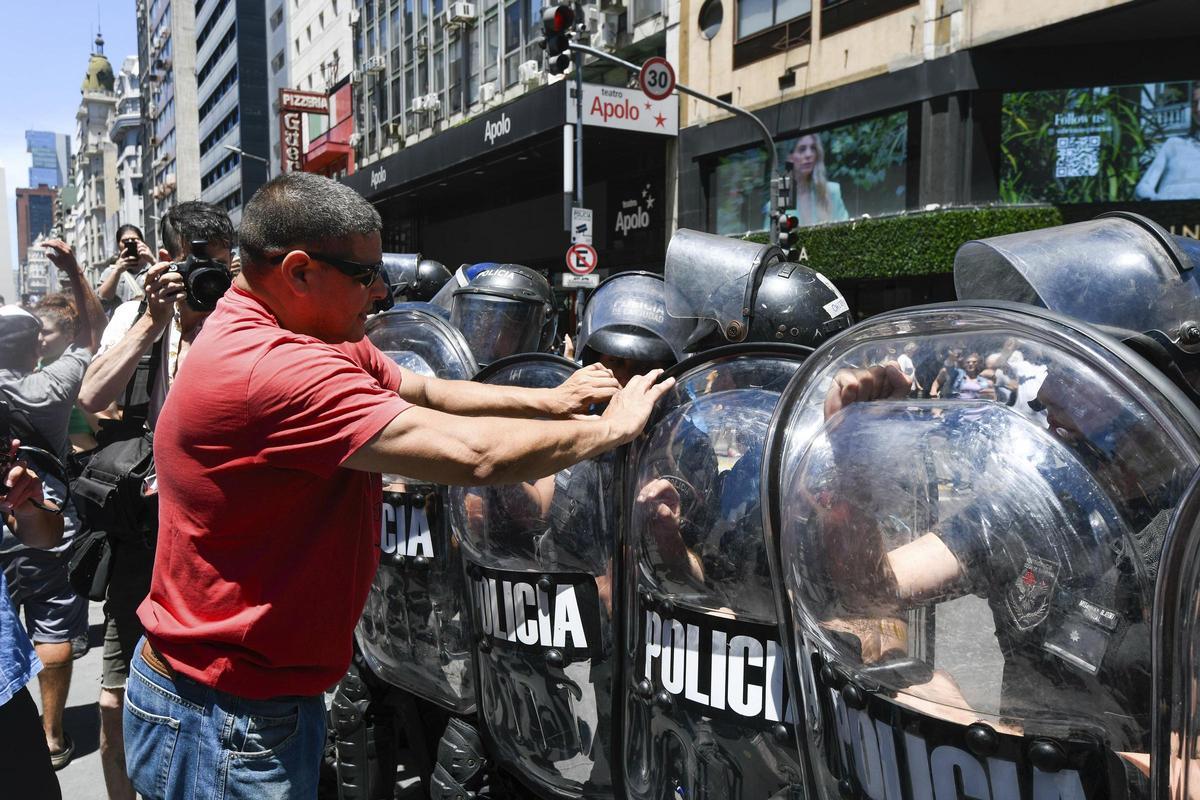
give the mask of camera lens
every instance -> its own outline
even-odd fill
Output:
[[[219,300],[231,286],[232,280],[228,270],[216,267],[208,267],[193,271],[188,277],[188,294],[194,308],[199,311],[209,311],[213,309]]]

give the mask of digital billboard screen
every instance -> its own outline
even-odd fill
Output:
[[[1006,93],[1002,98],[1000,199],[1004,202],[1090,203],[1200,199],[1200,80]]]
[[[906,184],[908,137],[908,111],[901,111],[840,126],[814,131],[776,141],[776,159],[781,174],[790,166],[793,187],[791,207],[803,225],[835,222],[867,214],[874,215],[902,211],[906,206]],[[710,175],[709,194],[711,226],[719,234],[734,234],[769,228],[771,210],[765,172],[766,155],[760,146],[718,157]]]

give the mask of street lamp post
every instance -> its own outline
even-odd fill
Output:
[[[225,144],[222,146],[226,149],[236,153],[242,157],[261,162],[265,165],[267,181],[271,180],[271,165],[269,159],[253,154],[247,152],[237,146],[229,144]]]

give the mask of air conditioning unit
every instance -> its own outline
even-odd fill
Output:
[[[363,61],[363,68],[367,73],[376,74],[385,70],[386,66],[386,59],[382,56],[377,55],[368,58]]]
[[[353,132],[348,138],[348,143],[351,147],[356,148],[360,147],[362,143],[363,137],[360,132]]]
[[[626,4],[625,0],[599,0],[600,8],[610,13],[618,13],[626,8]]]
[[[460,1],[450,3],[447,13],[447,17],[449,24],[453,24],[464,25],[475,21],[477,17],[476,8],[473,3]]]
[[[424,100],[425,111],[436,116],[440,113],[442,105],[440,96],[436,93],[425,95]]]
[[[540,63],[534,59],[520,63],[518,70],[519,79],[522,84],[529,85],[537,85],[541,83],[543,75]]]
[[[426,110],[425,102],[426,104],[427,95],[419,96],[413,98],[410,105],[410,109],[411,113],[418,114],[424,113]]]
[[[358,25],[360,18],[360,11],[356,8],[351,8],[349,12],[349,21],[352,26]]]
[[[399,139],[402,135],[402,129],[400,124],[396,122],[387,122],[382,127],[383,131],[386,136],[392,139]]]
[[[620,16],[605,13],[593,6],[585,6],[585,14],[587,29],[590,35],[590,44],[593,48],[611,52],[617,49],[620,27]]]
[[[429,46],[428,41],[428,35],[424,33],[417,34],[415,49],[419,54],[427,51]]]
[[[496,96],[497,90],[495,82],[490,81],[483,83],[480,87],[480,99],[483,104],[488,104],[492,102]]]
[[[350,82],[353,84],[358,84],[363,80],[363,75],[361,71],[357,69],[352,69],[350,76]]]
[[[157,104],[151,101],[147,107],[146,111],[147,115],[150,119],[157,119],[159,111]]]

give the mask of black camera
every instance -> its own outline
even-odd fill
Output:
[[[136,258],[138,255],[138,239],[130,237],[122,241],[123,249],[123,257]]]
[[[219,300],[231,286],[233,277],[228,265],[207,255],[207,241],[192,241],[191,246],[191,254],[183,261],[172,264],[172,269],[181,275],[186,289],[186,302],[195,311],[212,311]]]

